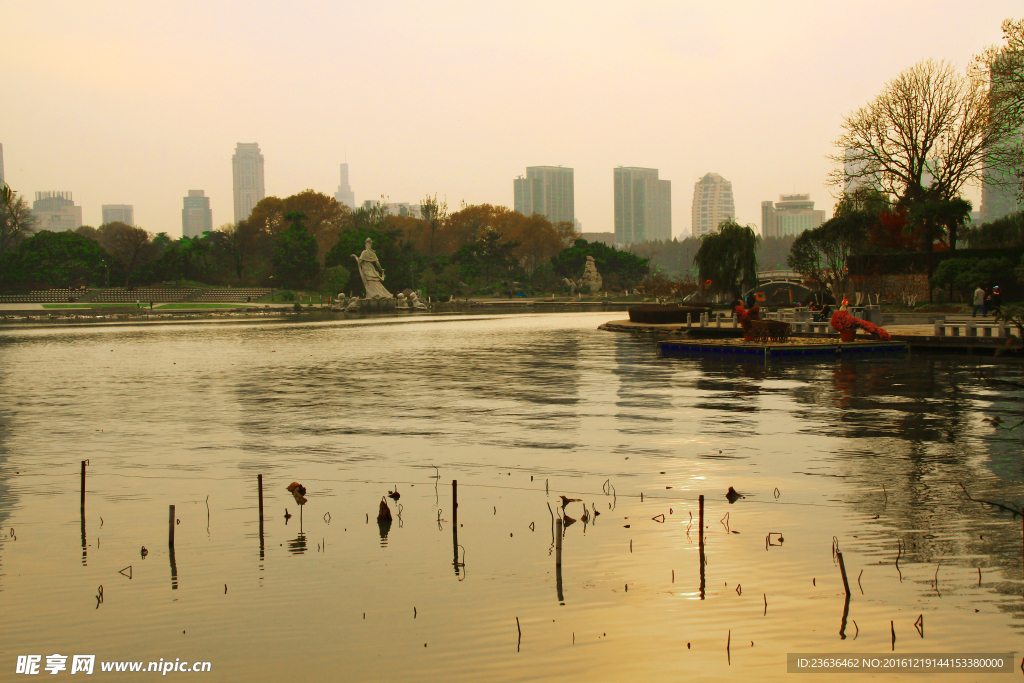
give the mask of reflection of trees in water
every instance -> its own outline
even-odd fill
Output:
[[[618,380],[615,405],[617,409],[614,416],[618,424],[618,431],[625,435],[642,435],[647,436],[671,433],[674,421],[665,414],[665,409],[672,399],[672,380],[675,370],[671,365],[659,361],[655,348],[649,340],[641,340],[625,335],[616,335],[611,341],[614,345],[614,363],[610,373]]]
[[[329,363],[299,365],[285,372],[273,367],[254,369],[236,389],[243,412],[241,430],[253,439],[252,449],[260,449],[259,441],[272,437],[319,437],[330,434],[427,436],[449,441],[511,438],[518,443],[555,448],[578,423],[580,334],[573,330],[518,331],[511,329],[474,338],[473,331],[457,335],[450,331],[433,339],[428,332],[407,339],[400,326],[376,328],[381,342],[374,343],[365,336],[340,349],[336,359]],[[561,439],[548,434],[531,439],[523,430],[560,431]],[[324,448],[322,440],[315,447]]]
[[[943,563],[983,568],[986,573],[997,567],[1004,578],[1014,581],[1021,580],[1021,522],[967,500],[958,485],[960,481],[975,498],[1017,502],[1024,499],[1019,456],[1013,477],[996,477],[988,466],[993,451],[1006,448],[1006,435],[986,434],[981,427],[979,405],[988,400],[976,368],[944,359],[912,358],[897,361],[847,362],[806,372],[809,386],[796,392],[797,416],[817,425],[814,429],[830,436],[850,439],[851,447],[833,454],[841,479],[822,477],[822,487],[835,486],[837,495],[867,516],[879,515],[877,547],[868,552],[889,563],[897,555],[897,538],[905,543],[901,567],[915,563]],[[1019,584],[997,584],[995,591],[1018,595]],[[853,484],[854,492],[838,482]]]

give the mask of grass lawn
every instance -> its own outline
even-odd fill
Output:
[[[158,309],[198,309],[221,308],[246,308],[250,307],[243,304],[227,303],[172,303],[157,305],[153,308]]]

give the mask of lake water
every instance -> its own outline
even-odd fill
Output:
[[[204,680],[488,681],[783,680],[788,652],[873,653],[894,652],[1019,652],[1024,632],[1021,519],[965,499],[960,482],[973,497],[1019,506],[1024,500],[1021,431],[995,430],[982,418],[1024,419],[1021,390],[984,384],[981,375],[1021,380],[1021,367],[931,356],[764,366],[661,357],[653,341],[595,329],[618,314],[605,312],[345,321],[5,328],[0,336],[0,681],[13,679],[17,655],[96,654],[97,661],[210,661]],[[560,495],[583,500],[567,504],[559,597],[552,519],[561,512]],[[402,510],[388,530],[375,522],[379,503],[397,485]],[[697,523],[699,494],[705,495],[706,566],[702,596]],[[844,627],[845,594],[832,540],[839,543],[853,593]],[[306,485],[308,502],[301,511],[285,487],[293,481]],[[256,475],[263,474],[265,518],[261,551]],[[80,517],[80,465],[88,459],[85,515]],[[168,549],[168,505],[176,505],[175,552]],[[458,527],[452,532],[452,480],[458,480]],[[746,496],[731,505],[724,495],[730,485]]]

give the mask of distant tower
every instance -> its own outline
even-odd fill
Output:
[[[102,224],[106,224],[116,222],[121,222],[134,227],[134,214],[132,205],[102,205]]]
[[[527,167],[527,173],[525,178],[521,176],[514,180],[514,206],[516,211],[527,216],[537,213],[546,216],[552,223],[564,221],[574,222],[574,169],[558,166],[542,166],[538,167]]]
[[[695,183],[692,210],[692,237],[698,237],[716,231],[721,221],[731,219],[735,220],[735,207],[732,189],[732,184],[717,173],[708,173]]]
[[[233,172],[234,218],[236,223],[249,217],[255,205],[265,197],[264,170],[264,158],[260,151],[258,143],[237,143],[236,149],[232,158]]]
[[[614,183],[615,243],[625,245],[655,240],[672,240],[671,217],[671,183],[667,180],[659,180],[657,169],[629,167],[617,167],[613,171]]]
[[[761,237],[781,237],[796,236],[809,229],[815,228],[825,223],[825,210],[814,210],[814,203],[810,198],[810,194],[793,194],[789,195],[780,195],[778,203],[773,205],[773,201],[765,201],[761,202],[762,212]]]
[[[212,213],[210,206],[210,199],[206,197],[203,190],[188,190],[188,196],[183,198],[182,221],[182,233],[184,237],[195,237],[202,236],[204,232],[213,230]]]
[[[349,183],[349,171],[347,162],[340,164],[340,183],[337,191],[334,196],[337,202],[345,205],[351,209],[356,209],[354,193]]]
[[[36,192],[32,211],[38,222],[37,226],[38,230],[53,231],[51,232],[74,230],[82,226],[82,208],[74,204],[71,192]]]

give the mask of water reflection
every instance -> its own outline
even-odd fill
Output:
[[[297,537],[288,541],[288,552],[295,554],[304,554],[307,549],[307,542],[305,533],[300,532]]]
[[[1013,649],[1021,617],[1020,521],[964,499],[958,481],[980,500],[1024,501],[1020,437],[980,423],[984,414],[1024,415],[1020,392],[986,387],[974,366],[936,358],[759,365],[661,357],[648,340],[600,332],[593,316],[521,317],[500,320],[384,325],[279,325],[118,330],[0,332],[0,516],[32,540],[0,543],[4,571],[0,611],[25,617],[0,626],[0,638],[10,651],[39,651],[44,639],[92,646],[93,631],[129,652],[152,647],[153,633],[224,624],[203,645],[238,679],[278,680],[294,674],[293,661],[367,680],[560,680],[571,675],[616,680],[716,679],[734,671],[745,680],[782,680],[777,652],[853,647],[861,623],[867,640],[895,625],[911,633],[912,618],[928,610],[944,627],[929,629],[929,646],[951,647],[956,639]],[[260,600],[239,605],[235,591],[210,602],[208,589],[252,572],[253,474],[270,476],[270,525],[280,524],[282,485],[297,479],[317,486],[336,521],[328,526],[314,513],[309,534],[345,552],[312,556],[301,516],[277,543],[259,519]],[[119,600],[106,573],[142,545],[163,542],[162,506],[182,501],[182,529],[201,528],[203,500],[211,492],[214,524],[197,549],[193,535],[181,534],[190,582],[178,582],[174,551],[168,549],[175,603],[167,610],[165,575],[147,592],[146,564],[136,575],[132,600]],[[528,533],[541,519],[549,488],[592,503],[604,493],[602,525],[584,517],[561,570],[566,521],[552,516],[550,536]],[[70,468],[91,454],[89,509],[106,517],[102,549],[88,544],[84,514],[74,538],[72,507],[78,492]],[[838,578],[825,550],[833,533],[842,538],[851,578],[863,567],[865,596],[839,606]],[[409,519],[371,531],[366,506],[385,486],[401,486]],[[105,581],[119,621],[86,622],[73,599]],[[265,627],[293,617],[295,603],[316,604],[286,644]],[[727,668],[721,650],[729,632],[733,642],[758,641]],[[441,476],[458,479],[450,502],[439,502]],[[10,472],[31,465],[33,493]],[[323,590],[342,572],[353,590]],[[523,659],[515,659],[516,620],[521,621]],[[731,485],[747,496],[731,506],[725,494]],[[420,615],[396,626],[390,615],[415,611]],[[682,636],[700,656],[679,656]],[[705,515],[694,509],[698,494],[707,494]],[[466,544],[473,550],[473,573],[466,575]],[[601,649],[566,647],[576,637]],[[985,371],[1019,375],[1013,365]],[[731,527],[711,523],[730,512]]]

